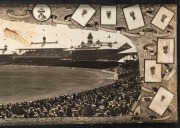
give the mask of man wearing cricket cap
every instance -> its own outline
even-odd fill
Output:
[[[43,14],[45,11],[42,7],[38,10],[39,14],[38,16],[39,20],[44,20],[48,18]]]

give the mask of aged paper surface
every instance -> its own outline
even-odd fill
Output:
[[[176,32],[177,28],[176,11],[176,5],[165,5],[155,4],[157,5],[143,4],[127,5],[122,4],[101,6],[97,4],[88,5],[88,4],[73,5],[69,4],[49,4],[36,4],[38,5],[29,4],[20,6],[19,5],[0,5],[0,72],[0,125],[9,125],[24,124],[28,125],[41,124],[74,124],[115,123],[134,123],[157,122],[177,122],[177,49]]]

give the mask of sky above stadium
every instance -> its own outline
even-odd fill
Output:
[[[5,54],[13,53],[11,52],[16,50],[14,49],[21,48],[27,48],[29,47],[23,45],[23,44],[5,36],[4,30],[7,28],[14,31],[24,39],[30,44],[32,42],[42,42],[43,35],[44,36],[46,36],[48,42],[53,42],[58,41],[58,44],[47,44],[44,46],[42,48],[68,48],[71,46],[75,46],[80,45],[82,41],[87,42],[87,37],[90,32],[92,33],[93,37],[93,42],[97,42],[95,41],[99,40],[102,42],[114,42],[116,41],[121,44],[122,43],[128,43],[132,46],[134,46],[131,40],[128,38],[122,35],[118,32],[119,33],[113,33],[102,31],[95,31],[76,29],[71,29],[66,25],[57,24],[56,26],[46,25],[39,25],[22,22],[16,22],[8,21],[0,19],[0,49],[4,47],[4,45],[8,45],[8,49]],[[31,45],[31,48],[40,48],[41,49],[41,45]],[[107,37],[110,35],[110,38]]]

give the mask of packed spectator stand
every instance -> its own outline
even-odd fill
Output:
[[[0,105],[0,118],[33,118],[56,117],[99,117],[120,116],[125,115],[131,112],[131,108],[133,105],[135,101],[137,101],[140,94],[140,83],[139,78],[137,74],[132,74],[125,77],[121,78],[117,81],[111,84],[109,84],[90,90],[83,91],[78,93],[69,94],[57,97],[44,99],[33,101],[17,103],[11,103],[4,105]]]
[[[88,36],[87,44],[89,48],[85,50],[82,44],[82,49],[75,49],[77,50],[70,49],[69,51],[62,48],[46,48],[24,49],[18,49],[20,53],[20,51],[26,51],[20,55],[12,55],[12,64],[35,65],[61,66],[93,68],[97,68],[104,69],[114,72],[116,67],[116,71],[118,72],[119,78],[118,80],[110,84],[108,84],[90,90],[86,90],[78,93],[69,94],[57,97],[38,100],[32,101],[26,101],[19,103],[11,103],[3,105],[0,105],[0,118],[33,118],[56,117],[101,117],[118,116],[122,116],[130,113],[133,105],[137,101],[141,91],[139,73],[139,62],[134,60],[130,60],[130,62],[126,62],[120,65],[121,64],[117,61],[128,55],[119,54],[120,51],[128,49],[123,46],[118,49],[113,49],[111,45],[106,49],[95,48],[90,45],[93,45],[92,36]],[[131,55],[138,53],[129,53]]]
[[[31,57],[35,56],[39,56],[44,57],[42,56],[47,57],[52,57],[56,56],[60,58],[64,58],[67,54],[67,52],[64,52],[63,49],[59,48],[61,49],[57,49],[53,48],[54,49],[37,49],[29,50],[22,54],[21,56],[33,56]]]

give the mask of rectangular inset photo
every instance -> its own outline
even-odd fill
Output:
[[[92,17],[95,13],[97,11],[89,5],[85,4],[81,4],[74,13],[71,18],[79,24],[84,27]]]
[[[117,9],[116,11],[116,6],[101,6],[101,24],[104,25],[116,25],[117,21],[116,23],[117,19],[116,16],[117,12],[116,14]]]
[[[158,43],[157,54],[157,63],[165,63],[170,64],[174,63],[174,50],[175,40],[173,39],[158,39]]]
[[[145,82],[149,83],[160,82],[161,82],[162,74],[162,68],[161,64],[157,64],[156,61],[157,60],[145,60],[145,70],[144,68],[145,72]]]
[[[172,93],[168,90],[162,87],[161,86],[155,96],[151,102],[149,106],[149,110],[150,109],[155,112],[161,116],[163,116],[163,115],[173,99],[174,95],[173,93]]]
[[[141,10],[139,5],[134,5],[132,6],[123,8],[124,15],[126,20],[127,25],[129,30],[131,30],[143,27],[144,26],[145,26],[144,20],[142,14]]]
[[[173,17],[175,13],[163,6],[162,5],[154,18],[151,23],[162,30],[166,30],[165,29],[170,22]]]

